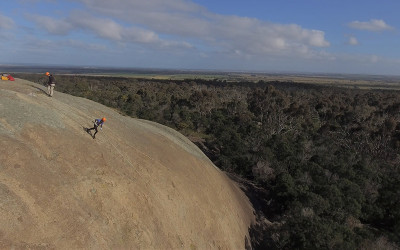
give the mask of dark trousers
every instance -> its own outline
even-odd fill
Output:
[[[95,132],[93,136],[93,138],[94,138],[98,131],[97,127],[98,127],[95,123],[94,126],[95,127],[88,129],[88,131],[93,130],[95,130]]]

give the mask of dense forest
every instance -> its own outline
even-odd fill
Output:
[[[178,130],[194,142],[214,163],[242,185],[257,211],[258,223],[251,228],[252,244],[256,249],[399,249],[400,240],[400,91],[350,89],[319,86],[289,82],[228,82],[217,80],[151,80],[116,77],[57,75],[57,91],[87,98],[114,108],[126,115],[154,121]],[[15,74],[16,77],[38,82],[43,81],[43,76],[35,74]]]

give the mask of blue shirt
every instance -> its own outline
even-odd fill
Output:
[[[101,119],[95,119],[95,124],[96,126],[100,126],[102,129],[102,125],[104,124],[104,121]]]

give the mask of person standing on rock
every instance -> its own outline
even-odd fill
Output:
[[[102,127],[104,123],[106,120],[106,118],[104,117],[100,119],[95,119],[93,128],[87,129],[86,130],[89,134],[91,130],[95,130],[95,132],[92,137],[93,137],[94,140],[95,138],[96,133],[97,135],[98,129],[96,129],[100,126],[101,131],[102,129]]]
[[[48,72],[46,72],[46,76],[50,77],[49,78],[48,83],[48,94],[51,98],[53,96],[55,84],[56,84],[56,81],[54,76]]]

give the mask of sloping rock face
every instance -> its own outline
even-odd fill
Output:
[[[247,198],[241,191],[224,173],[217,169],[201,151],[181,134],[164,126],[147,121],[130,118],[100,104],[84,99],[56,92],[52,98],[47,96],[42,86],[16,78],[16,82],[0,82],[0,248],[74,249],[78,248],[103,249],[244,249],[249,227],[254,220],[252,207]],[[92,120],[104,116],[108,119],[94,140],[83,128],[93,126]]]

